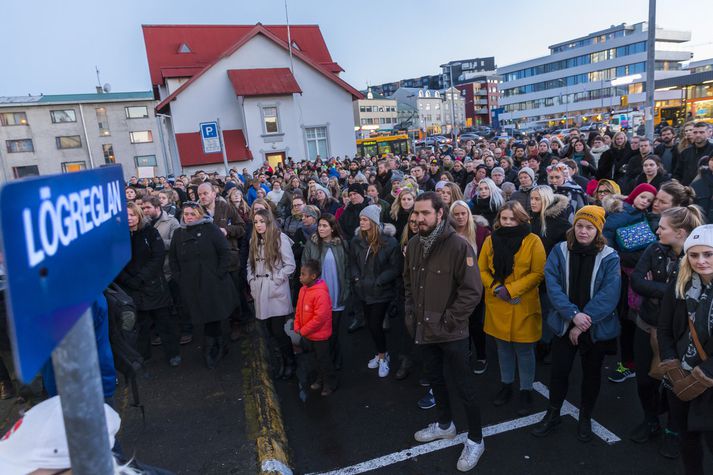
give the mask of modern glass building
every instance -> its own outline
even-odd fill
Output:
[[[498,68],[498,75],[502,78],[500,105],[504,110],[499,116],[500,123],[506,127],[528,128],[580,125],[588,121],[606,119],[607,114],[643,107],[645,96],[646,58],[648,26],[646,22],[631,25],[623,24],[550,46],[550,54],[545,56]],[[693,54],[680,44],[691,40],[691,32],[668,30],[656,27],[655,57],[656,65],[655,79],[661,79],[687,74],[682,68],[681,62],[690,60]]]

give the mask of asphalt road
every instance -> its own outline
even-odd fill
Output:
[[[435,420],[435,410],[421,410],[415,403],[426,391],[417,384],[420,374],[417,368],[405,381],[395,381],[396,364],[388,378],[379,379],[375,370],[367,369],[367,361],[374,355],[374,348],[366,329],[351,335],[342,332],[344,367],[339,373],[340,387],[330,398],[323,398],[313,391],[305,403],[299,401],[297,381],[275,382],[290,445],[292,460],[296,473],[309,473],[334,471],[410,449],[419,445],[413,438],[413,433]],[[517,400],[497,409],[491,402],[498,389],[499,375],[493,342],[489,342],[490,366],[484,375],[479,376],[483,426],[497,426],[503,432],[486,438],[486,452],[473,473],[484,474],[658,474],[682,474],[679,462],[666,459],[658,454],[657,443],[638,445],[628,440],[628,434],[642,417],[634,379],[615,385],[605,380],[593,418],[622,440],[611,445],[598,438],[585,445],[576,440],[576,419],[566,416],[562,425],[549,438],[537,439],[529,434],[530,427],[509,430],[501,424],[517,419]],[[463,444],[459,444],[415,457],[379,468],[369,473],[382,474],[425,474],[458,473],[454,468]],[[567,400],[575,406],[579,405],[579,371],[575,370]],[[549,379],[549,366],[538,364],[536,380],[547,386]],[[457,427],[463,427],[465,417],[458,400],[453,400]],[[546,411],[547,401],[542,395],[536,395],[535,411]],[[395,342],[397,329],[393,329],[388,339]],[[713,462],[708,455],[709,473],[713,474]],[[604,363],[610,366],[616,363],[613,358]],[[341,473],[361,473],[349,470]]]

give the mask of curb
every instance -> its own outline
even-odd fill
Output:
[[[290,468],[287,436],[283,424],[281,410],[270,375],[266,345],[264,339],[254,322],[247,333],[243,336],[241,344],[241,351],[244,363],[243,372],[243,386],[247,427],[248,434],[255,439],[259,470],[261,474],[269,474],[292,475],[294,471]]]

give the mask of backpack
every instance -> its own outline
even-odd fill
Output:
[[[140,408],[142,413],[142,418],[145,418],[144,407],[140,403],[137,379],[138,374],[144,369],[144,360],[138,350],[137,342],[138,336],[138,330],[136,329],[137,309],[133,299],[120,287],[113,282],[104,292],[109,311],[109,337],[112,349],[116,369],[125,377],[125,381],[130,384],[132,392],[133,402],[132,406]]]

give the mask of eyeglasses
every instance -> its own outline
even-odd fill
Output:
[[[603,189],[601,190],[597,190],[597,192],[596,193],[600,195],[607,194],[612,194],[612,192],[608,190]]]

